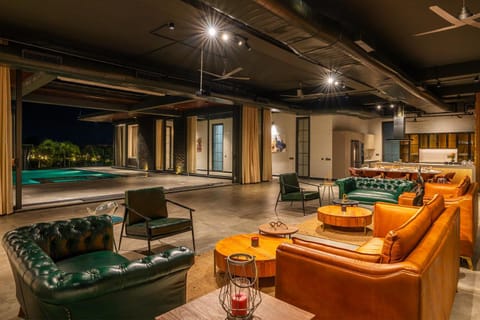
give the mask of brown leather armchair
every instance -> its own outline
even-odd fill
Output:
[[[429,182],[425,183],[425,188],[424,203],[430,201],[436,193],[444,196],[446,206],[454,205],[460,207],[460,255],[467,263],[469,268],[473,270],[473,256],[477,234],[478,222],[478,189],[479,187],[477,182],[471,182],[469,177],[465,176],[458,184],[433,183]],[[399,196],[399,204],[406,205],[412,205],[415,193],[405,192]]]
[[[449,319],[457,287],[459,268],[459,207],[451,206],[445,209],[442,196],[437,196],[427,205],[420,208],[383,203],[375,204],[374,238],[355,251],[293,238],[293,244],[282,244],[277,248],[276,259],[276,297],[315,314],[315,319],[432,319]]]

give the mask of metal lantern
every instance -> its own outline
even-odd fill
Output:
[[[243,253],[236,253],[227,257],[226,261],[227,269],[225,275],[225,284],[220,290],[219,298],[222,308],[226,311],[228,320],[248,320],[253,319],[253,313],[261,302],[261,295],[258,289],[258,275],[254,256]]]

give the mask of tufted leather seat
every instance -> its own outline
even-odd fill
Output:
[[[14,229],[5,234],[2,242],[9,259],[16,286],[17,297],[26,319],[118,319],[122,318],[141,319],[150,319],[186,302],[186,273],[194,261],[193,251],[183,247],[172,249],[131,262],[113,251],[113,229],[110,216],[103,215],[44,223],[39,223]],[[129,303],[120,302],[136,300],[134,307]]]
[[[358,201],[363,204],[373,204],[378,201],[392,203],[397,203],[399,195],[406,191],[410,191],[415,185],[415,183],[411,181],[402,179],[383,179],[359,177],[349,177],[336,180],[336,183],[339,187],[339,196],[341,199],[345,193],[349,199]]]

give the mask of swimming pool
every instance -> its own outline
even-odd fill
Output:
[[[50,183],[77,182],[120,177],[122,175],[100,172],[78,169],[66,168],[61,169],[51,169],[29,170],[22,170],[22,185],[26,185]],[[13,183],[16,184],[16,174],[14,170],[13,175]]]

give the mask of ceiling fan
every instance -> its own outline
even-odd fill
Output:
[[[463,2],[460,14],[456,17],[452,15],[443,9],[438,6],[430,6],[429,9],[445,20],[451,24],[450,26],[440,28],[420,33],[415,34],[414,36],[420,36],[439,32],[453,29],[468,25],[473,27],[480,28],[480,22],[474,20],[480,18],[480,13],[472,14],[469,10],[465,5],[465,0]]]
[[[317,98],[322,97],[326,94],[322,93],[316,93],[304,94],[302,87],[302,83],[300,81],[299,86],[299,87],[300,88],[296,89],[296,94],[294,95],[283,94],[280,96],[288,98],[288,100],[306,100],[313,99]]]
[[[241,80],[250,80],[250,77],[237,76],[233,76],[244,69],[242,67],[238,67],[228,72],[224,71],[222,74],[218,74],[211,72],[205,71],[204,69],[203,73],[216,77],[213,81],[217,81],[230,79]]]

